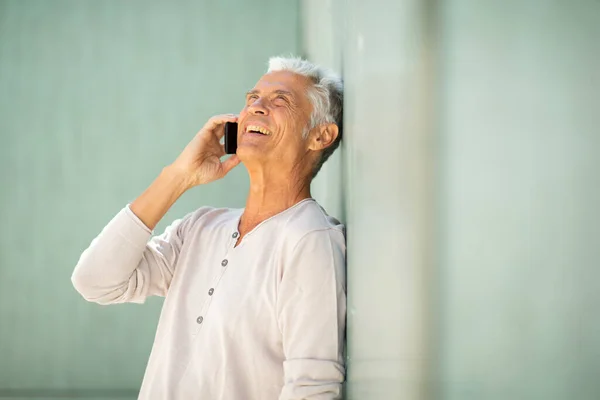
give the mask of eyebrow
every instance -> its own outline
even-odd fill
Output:
[[[278,94],[285,95],[292,97],[293,97],[293,93],[288,91],[279,89],[280,90],[276,90],[272,93]],[[246,94],[246,96],[259,93],[259,90],[254,89],[249,91]]]
[[[287,91],[283,90],[275,90],[274,93],[279,94],[290,96],[293,96],[292,92]]]

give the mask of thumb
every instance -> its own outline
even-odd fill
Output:
[[[224,173],[225,174],[229,173],[232,169],[240,163],[240,160],[236,154],[234,154],[226,160],[222,162],[222,165]]]

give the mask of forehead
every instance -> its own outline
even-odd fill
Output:
[[[308,88],[312,83],[310,79],[304,76],[288,71],[276,71],[264,74],[256,84],[253,89],[258,91],[267,92],[279,90],[283,90],[291,92],[297,96],[306,93]]]

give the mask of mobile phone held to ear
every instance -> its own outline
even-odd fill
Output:
[[[238,124],[234,122],[226,122],[224,128],[225,132],[224,137],[224,146],[226,154],[235,154],[237,149],[237,140]]]

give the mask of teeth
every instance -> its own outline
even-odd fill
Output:
[[[259,126],[247,126],[246,132],[253,131],[259,132],[262,134],[266,135],[270,135],[271,133],[267,130],[266,129]]]

